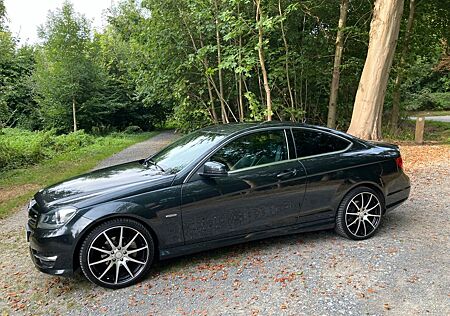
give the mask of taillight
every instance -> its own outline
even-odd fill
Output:
[[[396,157],[395,161],[398,168],[401,169],[403,168],[403,161],[401,156],[397,158]]]

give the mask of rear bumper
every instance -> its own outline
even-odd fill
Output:
[[[408,199],[410,192],[410,187],[408,187],[400,191],[394,193],[387,198],[386,211],[391,211],[400,205]]]
[[[400,205],[407,200],[410,194],[410,181],[408,176],[402,172],[401,176],[397,179],[397,188],[400,188],[389,193],[386,198],[386,212],[391,211]]]

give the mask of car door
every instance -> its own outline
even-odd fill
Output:
[[[305,171],[301,164],[295,159],[295,153],[292,144],[290,152],[286,131],[282,129],[272,129],[254,132],[239,137],[224,145],[211,156],[208,160],[225,164],[228,170],[228,177],[206,178],[201,176],[202,168],[182,187],[182,209],[183,229],[186,243],[193,243],[209,240],[233,237],[295,223],[299,213],[305,190]]]
[[[335,212],[336,198],[339,194],[339,190],[344,182],[348,180],[348,166],[353,162],[348,157],[347,150],[353,145],[350,141],[342,137],[323,131],[306,128],[293,128],[292,131],[296,149],[297,156],[305,168],[307,175],[307,188],[301,212],[301,222],[306,222],[331,218],[335,216]]]

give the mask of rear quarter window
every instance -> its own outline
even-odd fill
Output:
[[[295,141],[295,145],[298,159],[299,158],[330,153],[340,151],[346,149],[350,144],[350,142],[344,139],[324,132],[306,129],[294,129],[292,130]]]

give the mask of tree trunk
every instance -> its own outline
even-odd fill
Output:
[[[224,102],[224,104],[235,121],[236,122],[238,122],[238,120],[232,110],[229,104],[222,98],[221,98],[220,93],[212,77],[210,75],[209,77],[209,81],[211,85],[216,93],[219,99],[220,99]],[[228,120],[228,115],[227,118]]]
[[[221,45],[219,27],[219,19],[218,14],[219,14],[217,1],[215,1],[215,15],[216,13],[215,21],[216,33],[217,53],[218,67],[219,85],[220,101],[221,107],[221,111],[222,123],[229,123],[228,117],[224,101],[223,82],[222,72],[221,65]]]
[[[75,99],[73,96],[72,101],[72,108],[73,124],[73,131],[75,132],[77,131],[77,127],[76,110],[76,106]]]
[[[239,73],[238,78],[238,85],[239,103],[239,121],[242,122],[244,121],[244,110],[243,97],[242,80],[243,82],[242,73]]]
[[[415,16],[415,10],[416,4],[415,0],[410,0],[409,6],[410,7],[407,25],[401,53],[400,60],[393,90],[393,104],[390,122],[390,126],[394,134],[397,130],[400,110],[401,85],[403,80],[404,74],[404,70],[406,62],[407,55],[409,50],[410,39],[412,34],[413,25]]]
[[[258,52],[261,69],[262,74],[263,78],[263,83],[266,96],[267,116],[267,121],[272,121],[272,104],[270,87],[268,81],[268,77],[265,62],[263,44],[263,27],[261,23],[261,9],[260,5],[262,0],[255,0],[256,8],[256,21],[258,28]]]
[[[206,76],[207,85],[210,102],[212,118],[213,118],[214,124],[218,124],[218,120],[217,115],[215,108],[214,101],[211,84],[208,77]]]
[[[292,111],[291,116],[291,121],[295,121],[296,119],[294,115],[295,104],[293,95],[291,87],[289,71],[289,48],[286,37],[284,29],[283,21],[282,17],[281,0],[278,1],[279,17],[280,15],[282,37],[284,45],[285,51],[285,67],[287,86],[290,98],[290,103]]]
[[[215,108],[214,100],[212,91],[213,89],[211,86],[210,79],[207,73],[209,68],[207,56],[203,60],[204,72],[207,83],[208,92],[210,101],[210,113],[215,124],[217,124],[218,120]],[[193,49],[196,54],[198,54],[198,51],[196,43],[191,31],[190,30],[180,8],[178,8],[181,18],[182,16],[183,23],[188,33],[192,43]],[[204,46],[202,38],[200,33],[200,43],[202,49]]]
[[[262,82],[261,79],[260,70],[258,66],[256,65],[257,76],[258,80],[258,85],[260,96],[261,102],[262,104],[266,103],[263,92]]]
[[[327,125],[330,128],[336,128],[336,112],[338,93],[339,89],[340,71],[340,67],[342,58],[342,54],[344,43],[344,29],[346,24],[347,14],[349,4],[349,0],[341,0],[340,9],[340,15],[338,24],[338,28],[336,42],[335,54],[330,94]]]
[[[300,105],[300,109],[304,112],[304,117],[306,117],[307,110],[305,105],[304,107],[303,96],[303,80],[304,64],[304,60],[302,57],[300,60],[300,68],[299,89],[299,101],[296,103]],[[302,25],[301,23],[302,28],[299,45],[301,48],[300,54],[304,56],[305,52],[303,46],[303,42],[304,38],[306,21],[306,15],[307,14],[303,13],[303,18]]]
[[[217,115],[215,108],[215,106],[213,94],[213,89],[210,82],[208,74],[207,74],[209,66],[207,57],[205,57],[203,62],[205,69],[205,77],[207,82],[207,86],[210,102],[212,118],[213,118],[214,124],[218,124],[218,120]],[[204,46],[203,41],[201,37],[200,38],[200,42],[202,49]],[[195,41],[194,44],[195,46]],[[197,48],[196,51],[197,53]]]
[[[239,52],[238,57],[239,69],[238,82],[238,90],[239,110],[239,118],[240,122],[244,122],[244,112],[243,95],[242,90],[243,92],[242,85],[242,80],[243,82],[242,73],[242,67],[241,69],[242,63],[242,34],[240,34],[239,37]],[[239,18],[240,16],[240,10],[239,1],[237,5],[238,13]]]
[[[369,35],[369,44],[367,56],[363,71],[360,80],[355,100],[351,122],[348,133],[363,139],[372,140],[376,140],[381,139],[381,122],[383,106],[389,73],[392,63],[399,32],[401,18],[404,0],[376,0]]]

